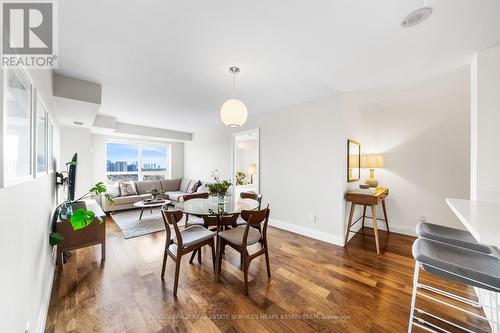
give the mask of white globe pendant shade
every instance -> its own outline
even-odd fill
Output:
[[[246,105],[240,100],[235,98],[225,101],[220,110],[220,115],[221,119],[226,126],[231,127],[240,127],[246,122],[248,113]]]

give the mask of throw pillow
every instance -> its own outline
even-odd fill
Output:
[[[121,196],[126,196],[137,195],[137,191],[133,182],[134,181],[123,182],[125,181],[121,181],[119,182],[120,188]]]
[[[114,182],[116,183],[108,184],[106,185],[107,191],[108,194],[113,198],[119,197],[120,195],[120,187],[118,182]]]
[[[195,193],[198,188],[201,184],[201,182],[199,181],[194,181],[194,180],[189,184],[188,193]]]
[[[199,186],[198,187],[196,191],[198,193],[202,193],[209,192],[208,187],[209,186],[205,183],[204,183]]]

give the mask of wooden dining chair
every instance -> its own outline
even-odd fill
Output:
[[[178,222],[183,218],[183,213],[177,210],[169,211],[167,205],[165,205],[161,208],[167,236],[166,239],[161,276],[162,280],[164,279],[167,257],[169,256],[176,262],[173,294],[175,298],[177,295],[178,280],[182,256],[191,252],[199,250],[201,253],[201,248],[208,244],[211,248],[214,273],[216,273],[216,264],[214,239],[215,233],[201,226],[191,226],[179,231]],[[170,226],[173,226],[174,234],[172,234]],[[171,251],[171,245],[173,248]]]
[[[216,232],[217,235],[219,231],[226,230],[230,228],[238,227],[237,226],[236,222],[240,214],[238,212],[233,214],[229,214],[220,216],[218,215],[209,215],[203,216],[204,223],[204,227],[212,231]],[[191,264],[195,257],[198,253],[198,261],[201,265],[201,254],[200,256],[201,251],[198,250],[193,252],[189,262]]]
[[[258,208],[256,209],[261,210],[262,194],[258,194],[252,191],[248,191],[246,192],[241,192],[240,194],[240,198],[243,199],[252,199],[258,201]],[[244,225],[247,223],[246,222],[241,216],[236,220],[237,225]]]
[[[186,213],[185,214],[185,225],[184,225],[186,228],[190,226],[196,225],[203,226],[204,222],[202,218],[198,216],[190,216],[190,214]],[[184,202],[187,201],[194,199],[208,199],[210,193],[206,192],[202,192],[200,193],[196,193],[188,194],[183,196],[182,199]]]
[[[246,225],[219,232],[218,237],[216,280],[218,280],[221,272],[222,258],[225,250],[225,246],[228,245],[237,251],[242,255],[244,278],[244,293],[248,296],[248,270],[251,261],[257,257],[263,254],[265,255],[268,279],[271,277],[267,239],[267,228],[270,212],[269,207],[262,210],[254,211],[243,210],[241,213],[242,218],[246,221]],[[257,243],[261,243],[261,249],[253,254],[248,253],[247,247]],[[262,223],[262,232],[258,231]]]

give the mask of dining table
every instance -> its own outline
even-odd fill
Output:
[[[227,197],[222,200],[219,197],[211,196],[206,199],[204,198],[196,198],[181,202],[175,205],[175,208],[187,214],[201,217],[205,220],[206,227],[212,226],[223,227],[223,217],[239,214],[243,210],[257,210],[259,206],[259,202],[256,200],[244,198],[246,199],[239,198],[235,200],[231,197]]]
[[[209,229],[215,227],[216,235],[216,248],[218,248],[219,238],[217,234],[225,228],[232,227],[236,227],[236,221],[242,210],[258,210],[260,203],[256,200],[245,198],[239,198],[235,200],[233,197],[226,197],[222,200],[221,198],[215,196],[211,196],[207,198],[196,198],[180,202],[175,205],[175,209],[179,210],[186,214],[192,215],[203,218],[205,228]],[[194,251],[190,260],[191,263],[197,252],[198,251]]]

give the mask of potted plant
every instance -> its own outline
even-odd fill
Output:
[[[163,194],[164,192],[154,188],[148,191],[152,196],[153,200],[157,200],[159,196]]]
[[[244,185],[244,180],[246,176],[244,172],[240,171],[237,171],[235,177],[236,182],[236,186],[240,186]]]
[[[107,193],[107,189],[103,182],[99,182],[89,189],[89,191],[84,195],[74,201],[66,200],[55,209],[52,219],[52,231],[49,236],[49,242],[52,247],[62,242],[63,238],[60,234],[56,232],[56,222],[59,217],[65,219],[69,220],[72,226],[73,230],[77,231],[86,227],[96,218],[94,212],[81,208],[74,209],[74,207],[78,207],[78,202],[89,197],[93,194],[97,196],[103,194],[109,204],[113,204],[113,198]],[[102,223],[103,221],[101,217],[97,215],[97,219]]]
[[[225,195],[226,197],[229,187],[233,184],[227,180],[220,180],[220,177],[219,172],[216,168],[212,173],[212,178],[214,181],[213,183],[209,183],[207,184],[210,195],[215,196],[217,196],[219,200],[219,204],[224,203]]]

